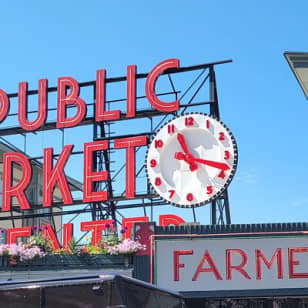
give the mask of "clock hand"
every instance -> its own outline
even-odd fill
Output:
[[[187,163],[189,164],[191,172],[192,171],[194,171],[198,169],[198,168],[197,164],[193,161],[193,157],[192,155],[188,153],[189,154],[185,154],[181,152],[176,152],[174,156],[175,159],[179,160],[183,160]]]
[[[176,154],[174,158],[182,160],[181,159],[188,163],[191,171],[197,170],[198,168],[197,164],[194,163],[191,158],[194,157],[189,153],[188,148],[185,139],[184,135],[180,133],[177,133],[177,139],[185,154],[185,155],[183,153],[179,152],[180,154],[179,158],[176,158]],[[181,154],[184,155],[184,156],[181,156]]]
[[[194,157],[192,157],[192,159],[195,163],[196,162],[207,165],[211,167],[213,167],[219,169],[223,171],[229,170],[230,168],[227,164],[214,161],[206,160]]]
[[[184,153],[180,152],[175,152],[174,158],[176,158],[178,160],[184,160],[184,155],[185,157]]]
[[[188,154],[189,153],[187,145],[183,134],[179,133],[177,133],[177,139],[185,154]]]

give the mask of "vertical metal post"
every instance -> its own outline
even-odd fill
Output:
[[[45,290],[45,288],[44,287],[40,287],[40,308],[45,308],[46,306]]]
[[[228,193],[227,189],[224,193],[225,207],[226,222],[227,224],[231,224],[231,218],[230,211],[229,202]]]
[[[97,220],[97,214],[98,216],[97,209],[97,204],[95,203],[93,203],[90,205],[91,209],[91,213],[92,219],[93,221]],[[92,136],[93,136],[92,140],[95,141],[97,138],[98,130],[98,126],[94,121],[93,126],[93,131]],[[97,153],[93,153],[92,160],[92,165],[96,171],[98,169],[97,162]],[[96,87],[94,84],[93,91],[93,100],[96,101]],[[97,183],[93,183],[92,186],[93,184],[92,188],[97,189]]]
[[[209,98],[211,103],[210,106],[210,115],[217,117],[218,107],[217,101],[215,99],[215,88],[216,88],[214,71],[213,66],[210,66],[209,71]],[[216,200],[215,200],[211,202],[211,224],[215,224],[217,223],[216,214],[216,208],[217,208],[216,204]]]
[[[92,219],[93,221],[97,220],[97,207],[96,203],[92,203],[91,206],[91,213]],[[97,153],[93,153],[92,160],[92,166],[94,166],[94,169],[97,170]],[[97,124],[94,123],[93,126],[93,140],[96,140],[97,136]],[[96,184],[92,183],[92,190],[93,188],[95,189]]]
[[[210,105],[210,115],[215,117],[219,120],[220,117],[219,114],[218,99],[217,94],[216,81],[215,72],[213,66],[210,66],[209,71],[209,96],[211,104]]]
[[[211,203],[211,224],[231,224],[231,220],[229,203],[228,192],[226,189],[223,194],[213,201]],[[220,119],[218,101],[215,72],[213,66],[210,66],[209,71],[209,89],[210,103],[211,101],[210,108],[210,115],[215,117],[219,120]],[[219,212],[219,217],[217,221],[217,208]],[[225,220],[223,219],[225,215]]]
[[[108,195],[112,200],[113,196],[112,181],[111,177],[110,164],[110,157],[109,153],[110,141],[108,141],[108,149],[106,150],[101,151],[102,153],[102,157],[104,161],[105,170],[108,172],[107,177],[107,189]],[[116,205],[114,201],[109,201],[108,204],[108,214],[103,216],[111,216],[111,217],[114,221],[116,224]],[[106,131],[105,125],[111,125],[104,122],[102,122],[100,126],[101,134],[100,138],[101,137],[106,137]],[[110,134],[110,130],[109,132],[107,134]]]
[[[93,166],[96,171],[101,171],[103,167],[103,161],[104,165],[106,171],[108,172],[107,187],[108,196],[111,198],[113,197],[112,185],[111,181],[110,170],[109,149],[101,151],[98,155],[98,153],[93,153],[92,162]],[[116,223],[115,203],[111,200],[108,204],[108,210],[104,212],[101,206],[101,202],[95,202],[91,204],[92,214],[92,220],[105,219],[111,217],[114,221],[115,225]],[[97,137],[102,138],[106,137],[106,128],[105,127],[106,125],[110,126],[105,122],[103,122],[99,125],[95,123],[93,125],[93,141],[97,140]],[[95,183],[93,189],[95,191],[99,191],[101,188],[99,183]],[[95,93],[95,87],[94,85],[93,92],[94,101],[96,100]],[[100,134],[98,137],[98,131],[100,128]],[[107,133],[110,134],[110,128]],[[108,140],[108,149],[110,144]],[[109,109],[109,103],[107,107]]]

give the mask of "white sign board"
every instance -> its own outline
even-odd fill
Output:
[[[299,236],[259,237],[206,238],[156,239],[155,244],[154,279],[156,284],[160,287],[169,288],[176,291],[188,292],[195,291],[252,290],[257,289],[308,288],[308,236]]]

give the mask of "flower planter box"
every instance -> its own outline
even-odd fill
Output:
[[[32,270],[71,269],[94,268],[121,268],[130,267],[133,263],[134,258],[133,255],[111,255],[101,254],[91,255],[85,254],[83,255],[48,255],[42,258],[36,257],[31,260],[19,262],[15,265],[9,263],[9,257],[0,257],[0,271],[15,270]]]

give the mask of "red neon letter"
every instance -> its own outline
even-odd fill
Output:
[[[146,136],[139,136],[137,137],[132,137],[117,139],[114,140],[114,148],[126,148],[126,176],[125,189],[126,193],[125,194],[126,198],[133,198],[135,195],[135,147],[140,146],[146,145],[147,141],[146,140]]]
[[[243,268],[247,263],[247,256],[245,252],[243,250],[239,249],[227,249],[226,252],[226,272],[227,280],[231,280],[232,278],[231,271],[233,270],[237,271],[243,275],[246,279],[251,279],[251,278],[248,274]],[[232,254],[238,254],[241,256],[242,260],[242,262],[238,265],[235,266],[231,265],[232,261]]]
[[[91,242],[93,246],[94,246],[98,245],[101,241],[101,234],[102,230],[106,229],[106,224],[112,225],[113,221],[114,220],[108,219],[105,220],[102,220],[85,222],[81,222],[81,231],[92,231],[92,240]]]
[[[18,119],[20,126],[24,129],[28,131],[33,131],[37,129],[42,126],[45,122],[46,118],[46,99],[47,79],[40,79],[38,83],[38,111],[37,118],[33,121],[28,121],[27,117],[28,103],[27,91],[28,85],[26,82],[19,83],[18,96]]]
[[[0,122],[1,122],[6,118],[9,108],[9,100],[7,95],[4,91],[0,89]]]
[[[83,119],[86,113],[86,107],[85,103],[79,96],[79,86],[77,81],[71,77],[62,77],[58,78],[57,107],[57,128],[69,127],[73,127],[79,124]],[[67,105],[74,105],[77,109],[76,113],[73,117],[67,118],[66,114],[67,109]],[[69,87],[70,91],[67,95],[66,92]]]
[[[30,209],[30,206],[24,192],[26,188],[30,182],[31,178],[31,166],[29,162],[25,156],[20,153],[13,152],[9,153],[3,153],[3,181],[2,204],[2,211],[9,211],[11,208],[11,198],[15,196],[22,210]],[[19,165],[21,169],[21,178],[19,182],[14,186],[12,186],[13,178],[13,162]]]
[[[198,277],[200,272],[212,272],[216,278],[218,280],[222,280],[222,278],[215,264],[208,251],[206,250],[200,262],[194,275],[192,279],[194,281],[196,281]],[[203,265],[206,260],[210,268],[202,268]]]
[[[65,165],[74,145],[67,145],[63,147],[63,148],[61,153],[58,158],[57,163],[53,169],[53,148],[44,148],[43,169],[43,207],[49,207],[52,202],[52,195],[54,187],[57,183],[63,199],[63,204],[72,204],[72,198],[70,190],[65,177],[64,170]]]
[[[95,151],[106,150],[108,146],[107,140],[98,141],[84,144],[84,168],[83,191],[83,202],[87,202],[102,201],[107,200],[107,191],[93,191],[93,183],[100,181],[106,181],[108,173],[107,171],[93,171],[93,155]]]
[[[63,224],[63,248],[68,248],[68,245],[72,239],[73,233],[73,224],[71,223],[65,223],[67,224]]]
[[[120,118],[120,110],[105,111],[105,79],[106,71],[104,70],[97,70],[96,77],[96,92],[95,113],[95,121],[98,122],[111,120],[115,120]]]
[[[144,216],[140,217],[135,217],[123,218],[122,221],[122,230],[126,231],[123,233],[122,240],[126,239],[130,239],[131,237],[131,231],[133,226],[135,222],[148,222],[148,217]]]
[[[19,228],[11,228],[7,230],[7,244],[12,244],[16,243],[16,238],[19,237],[24,237],[31,236],[31,227],[21,227]]]
[[[296,265],[300,265],[300,263],[298,260],[294,260],[294,254],[297,253],[308,253],[308,247],[300,247],[296,248],[290,248],[288,249],[289,265],[289,278],[308,278],[308,272],[300,273],[295,273],[294,270],[294,266]]]
[[[191,255],[193,254],[193,250],[181,250],[179,251],[173,251],[173,261],[174,277],[174,281],[179,281],[179,270],[180,268],[184,268],[184,264],[183,263],[179,263],[179,256],[182,255]]]
[[[42,225],[42,231],[41,231],[43,236],[50,240],[51,244],[52,244],[52,248],[56,250],[61,248],[60,247],[60,246],[56,236],[53,229],[52,228],[49,224],[45,225]]]
[[[185,223],[185,221],[180,217],[176,215],[170,214],[159,215],[159,226],[167,226],[172,225],[176,226],[182,223]]]
[[[166,112],[170,112],[178,110],[179,106],[179,102],[177,99],[176,101],[167,103],[160,100],[158,98],[155,93],[155,85],[156,81],[160,74],[164,72],[167,69],[174,68],[178,68],[179,66],[179,60],[177,59],[169,59],[163,61],[156,65],[148,75],[146,81],[145,86],[145,90],[146,96],[151,105],[155,108],[160,111]]]
[[[127,98],[126,117],[128,118],[135,117],[136,101],[136,81],[135,77],[136,73],[136,66],[134,65],[131,65],[127,66]]]
[[[256,249],[255,251],[256,271],[256,279],[260,280],[261,278],[261,258],[269,270],[273,265],[276,257],[277,263],[277,278],[279,279],[283,279],[283,275],[282,258],[282,249],[280,248],[278,248],[275,252],[270,261],[269,263],[267,259],[266,259],[261,250],[262,249]]]

